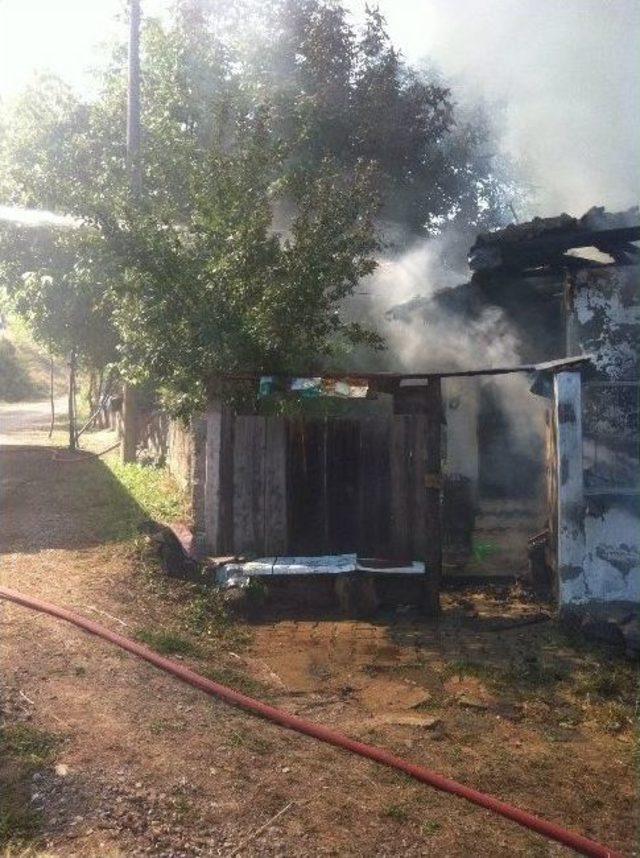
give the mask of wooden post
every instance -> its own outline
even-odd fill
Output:
[[[405,517],[407,530],[405,541],[414,556],[423,560],[427,571],[424,584],[423,605],[426,614],[435,615],[439,612],[439,597],[442,567],[441,503],[442,493],[441,451],[442,398],[440,378],[434,376],[427,381],[399,387],[394,396],[394,416],[410,415],[414,423],[396,427],[394,436],[404,449],[405,463],[404,474],[392,474],[392,493],[395,497],[395,518],[400,519],[395,526],[397,538]],[[408,429],[416,429],[409,437],[398,439],[398,429],[406,435]],[[392,450],[392,460],[398,459],[398,450]],[[403,485],[397,485],[399,479],[404,481]],[[414,513],[417,518],[411,523]]]
[[[442,432],[442,399],[440,378],[431,378],[425,392],[426,412],[428,416],[426,445],[425,502],[425,529],[427,540],[422,553],[427,571],[424,595],[424,611],[431,615],[438,615],[440,608],[439,596],[441,587],[442,565],[442,481],[441,458]]]
[[[139,51],[140,31],[140,0],[130,0],[128,68],[128,91],[126,141],[127,161],[131,192],[136,200],[140,195],[141,187],[140,140],[140,57]],[[121,459],[123,463],[136,462],[136,416],[135,389],[126,382],[123,388],[123,404],[122,409],[123,431],[121,450]]]
[[[204,525],[207,550],[215,557],[233,552],[233,414],[223,401],[220,395],[216,393],[209,400],[205,415],[206,429],[205,460],[204,511],[205,520]]]
[[[139,197],[141,190],[140,133],[140,56],[139,52],[140,30],[140,0],[130,0],[128,76],[127,133],[127,156],[131,190],[134,197]]]

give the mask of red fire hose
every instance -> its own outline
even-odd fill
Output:
[[[256,714],[285,727],[403,772],[416,780],[465,799],[573,849],[578,853],[596,858],[623,858],[620,854],[605,846],[476,790],[445,777],[424,767],[413,764],[383,749],[359,742],[321,725],[315,724],[259,701],[208,679],[176,662],[161,656],[148,648],[68,610],[0,586],[0,598],[67,621],[132,653],[185,682],[232,705]]]

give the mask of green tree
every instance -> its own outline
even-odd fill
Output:
[[[105,369],[117,359],[118,334],[112,322],[113,305],[109,277],[113,270],[105,256],[105,247],[99,236],[90,229],[40,227],[36,228],[4,223],[0,225],[0,285],[10,300],[10,304],[28,324],[36,340],[52,354],[66,358],[72,352],[89,379],[89,407],[94,410],[102,393]]]
[[[489,222],[501,218],[500,182],[482,150],[487,134],[481,122],[456,123],[455,107],[447,87],[410,67],[391,44],[381,14],[371,9],[361,33],[350,26],[342,3],[329,0],[244,0],[230,5],[213,0],[178,0],[170,26],[148,19],[142,38],[142,199],[133,199],[128,188],[125,151],[126,51],[119,45],[102,74],[99,97],[84,103],[60,82],[45,78],[30,88],[0,122],[0,191],[4,200],[74,214],[87,227],[51,244],[51,259],[42,254],[22,268],[32,273],[15,292],[26,314],[40,289],[46,307],[54,289],[77,298],[78,320],[91,308],[109,308],[109,336],[115,331],[118,358],[129,379],[151,378],[187,409],[200,401],[212,373],[231,370],[314,369],[338,350],[359,343],[381,345],[374,332],[345,319],[343,305],[361,278],[373,271],[385,223],[391,221],[411,236],[430,234],[445,224]]]
[[[27,313],[32,323],[40,324],[36,315],[50,306],[51,290],[58,289],[57,298],[86,292],[88,307],[94,295],[87,272],[96,277],[95,267],[86,261],[110,262],[104,299],[112,309],[122,364],[131,379],[154,378],[180,403],[196,403],[212,373],[234,369],[315,367],[337,339],[378,344],[376,336],[341,317],[340,302],[373,267],[377,245],[373,221],[377,203],[367,166],[358,164],[347,174],[326,158],[307,179],[286,169],[287,150],[274,132],[272,113],[266,108],[248,110],[225,49],[214,39],[202,39],[199,27],[186,29],[184,14],[169,32],[150,21],[144,35],[143,200],[133,201],[127,191],[122,122],[125,98],[122,54],[117,52],[104,80],[101,97],[92,105],[78,104],[63,86],[28,92],[11,118],[3,146],[4,178],[14,202],[43,205],[81,216],[88,229],[79,231],[73,251],[79,260],[59,255],[35,267],[14,293],[23,311],[39,289],[43,300]],[[277,199],[287,199],[296,210],[284,236],[273,230],[272,211]],[[66,348],[68,327],[47,316],[47,330]],[[26,159],[37,151],[40,160],[37,174],[30,171]],[[61,263],[70,265],[67,277],[54,277],[50,271]],[[31,122],[46,99],[43,124]],[[67,304],[63,316],[80,325],[82,312],[73,317]]]
[[[199,9],[206,26],[225,33],[226,42],[242,72],[243,87],[253,103],[268,106],[273,116],[273,130],[287,147],[289,169],[310,172],[330,156],[347,172],[361,159],[376,166],[376,187],[382,203],[379,219],[394,226],[390,232],[403,232],[408,240],[441,231],[443,222],[456,229],[471,227],[488,228],[511,216],[507,206],[515,191],[511,184],[505,197],[496,190],[506,190],[501,159],[496,156],[492,130],[485,112],[478,107],[465,115],[455,104],[450,90],[436,73],[413,67],[391,43],[382,14],[374,7],[367,8],[364,26],[359,31],[350,24],[342,3],[331,0],[243,0],[241,27],[226,19],[218,3],[208,0],[185,0],[186,4]]]
[[[340,303],[375,266],[373,256],[378,247],[373,226],[375,203],[365,167],[348,182],[328,164],[309,187],[287,185],[287,197],[296,201],[297,213],[286,236],[273,232],[271,206],[275,190],[270,178],[276,157],[259,138],[234,157],[215,158],[201,174],[199,192],[193,198],[190,222],[168,228],[151,213],[138,214],[108,238],[125,264],[125,277],[115,318],[122,337],[121,352],[131,375],[141,380],[152,375],[171,391],[173,401],[188,407],[204,394],[207,381],[213,373],[254,370],[295,370],[317,368],[339,340],[376,346],[380,342],[373,333],[341,318]]]

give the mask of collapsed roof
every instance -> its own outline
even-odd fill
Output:
[[[475,273],[511,272],[546,273],[551,269],[562,269],[606,264],[596,259],[585,260],[584,256],[577,256],[571,252],[581,248],[593,248],[611,257],[611,261],[617,264],[632,264],[640,261],[640,251],[632,242],[640,240],[640,213],[637,206],[623,212],[609,213],[602,207],[593,207],[579,219],[566,214],[548,218],[536,218],[526,223],[509,225],[505,229],[479,234],[469,253],[469,265]]]

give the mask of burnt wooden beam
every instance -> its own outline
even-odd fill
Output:
[[[317,371],[293,373],[241,373],[219,374],[215,376],[218,380],[233,381],[258,381],[264,374],[286,379],[303,377],[305,378],[318,377],[341,380],[347,378],[355,380],[397,385],[404,381],[423,381],[432,379],[501,375],[507,374],[545,370],[558,370],[563,367],[571,367],[577,369],[582,364],[588,364],[593,360],[593,355],[588,354],[579,356],[571,357],[535,364],[522,364],[517,366],[446,371],[408,373],[386,372],[351,372]]]
[[[536,262],[543,264],[552,258],[571,249],[594,246],[605,244],[610,247],[640,240],[640,225],[607,230],[581,229],[569,230],[519,241],[499,240],[477,245],[471,248],[469,259],[469,266],[476,271],[496,269],[512,266],[521,269],[524,265],[532,266]]]
[[[640,249],[635,245],[629,242],[621,244],[617,244],[613,245],[607,242],[600,242],[594,245],[599,250],[612,256],[616,263],[623,264],[629,264],[629,262],[636,262],[640,257]]]

